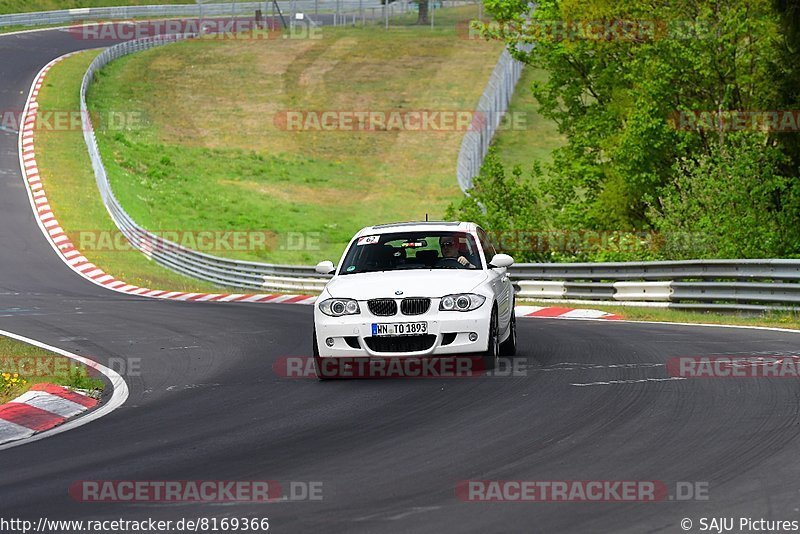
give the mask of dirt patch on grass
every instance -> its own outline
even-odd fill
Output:
[[[284,182],[278,183],[262,183],[247,181],[221,180],[219,185],[241,188],[248,191],[263,195],[289,203],[299,203],[315,205],[330,205],[353,206],[363,201],[365,197],[354,198],[354,191],[338,188],[333,188]]]

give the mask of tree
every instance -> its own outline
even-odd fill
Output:
[[[429,18],[428,14],[429,10],[429,0],[418,0],[418,14],[417,25],[424,25],[429,24]]]
[[[668,244],[672,258],[752,258],[796,255],[800,250],[800,180],[781,174],[788,157],[775,145],[763,146],[760,142],[763,136],[749,132],[737,132],[727,136],[725,142],[711,154],[682,159],[675,163],[676,179],[661,191],[657,209],[653,207],[652,220],[665,236],[688,237],[688,240]]]
[[[778,94],[778,109],[791,110],[797,110],[800,103],[800,97],[797,90],[800,85],[800,7],[796,0],[774,0],[775,9],[780,18],[782,39],[777,41],[778,50],[773,66],[772,79],[776,86]],[[791,159],[791,167],[796,170],[800,167],[800,138],[796,131],[777,134],[775,136]]]
[[[532,14],[523,0],[486,0],[486,9],[502,24],[485,30],[485,34],[505,40],[516,57],[548,72],[548,79],[530,88],[543,116],[555,122],[568,143],[555,151],[540,188],[539,202],[547,219],[557,228],[635,231],[678,227],[675,213],[698,218],[703,208],[709,210],[703,219],[712,222],[715,216],[733,218],[733,213],[710,201],[699,205],[693,194],[710,194],[705,187],[723,187],[727,178],[741,192],[758,196],[751,202],[735,201],[745,211],[741,217],[757,225],[763,246],[741,234],[729,218],[728,232],[711,232],[722,242],[717,250],[759,256],[790,253],[800,243],[770,221],[786,223],[800,219],[793,182],[797,180],[800,146],[796,132],[784,136],[750,127],[749,135],[736,135],[720,119],[741,111],[795,109],[800,102],[796,88],[800,85],[800,15],[793,0],[677,0],[671,3],[658,0],[539,0]],[[519,42],[536,43],[530,53],[515,51]],[[725,167],[737,163],[737,156],[749,163],[726,171]],[[716,179],[703,182],[703,172],[713,173]],[[701,117],[712,117],[705,124],[697,120]]]
[[[547,225],[541,214],[536,190],[531,181],[522,178],[521,169],[515,168],[509,176],[496,154],[495,148],[491,148],[485,159],[479,175],[474,179],[473,186],[460,201],[449,206],[445,216],[449,220],[458,220],[474,222],[486,229],[494,236],[499,250],[514,254],[517,261],[528,260],[542,261],[548,259],[541,257],[535,247],[520,244],[529,237],[519,234],[520,229],[527,231],[543,230]]]

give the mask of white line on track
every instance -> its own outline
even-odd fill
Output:
[[[648,378],[642,379],[620,380],[603,381],[584,383],[573,383],[569,385],[580,387],[600,385],[632,384],[636,383],[657,382],[661,382],[679,380],[686,380],[686,377],[670,377],[668,378]]]

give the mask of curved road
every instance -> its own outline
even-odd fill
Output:
[[[538,319],[519,322],[520,354],[528,375],[510,378],[343,381],[286,380],[273,374],[272,363],[281,356],[310,354],[311,306],[210,304],[148,300],[113,293],[82,280],[61,263],[35,224],[19,171],[16,135],[0,131],[0,327],[108,363],[109,358],[141,358],[140,376],[126,376],[131,392],[127,403],[109,415],[71,432],[0,452],[0,517],[67,519],[178,519],[182,517],[270,517],[271,531],[457,532],[680,532],[680,519],[718,516],[791,520],[799,518],[800,389],[793,379],[768,379],[650,381],[578,387],[591,382],[665,377],[664,362],[673,356],[797,352],[800,335],[759,330]],[[67,487],[79,480],[265,480],[323,482],[323,501],[262,504],[192,505],[81,503],[70,498]],[[465,479],[565,480],[646,480],[708,482],[708,501],[644,503],[465,503],[455,497],[454,486]],[[90,45],[58,30],[0,37],[0,109],[20,111],[35,74],[49,59]]]

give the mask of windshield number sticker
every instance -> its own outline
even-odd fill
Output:
[[[365,245],[378,244],[379,242],[379,236],[375,235],[373,236],[364,236],[359,238],[357,242],[357,246]]]

